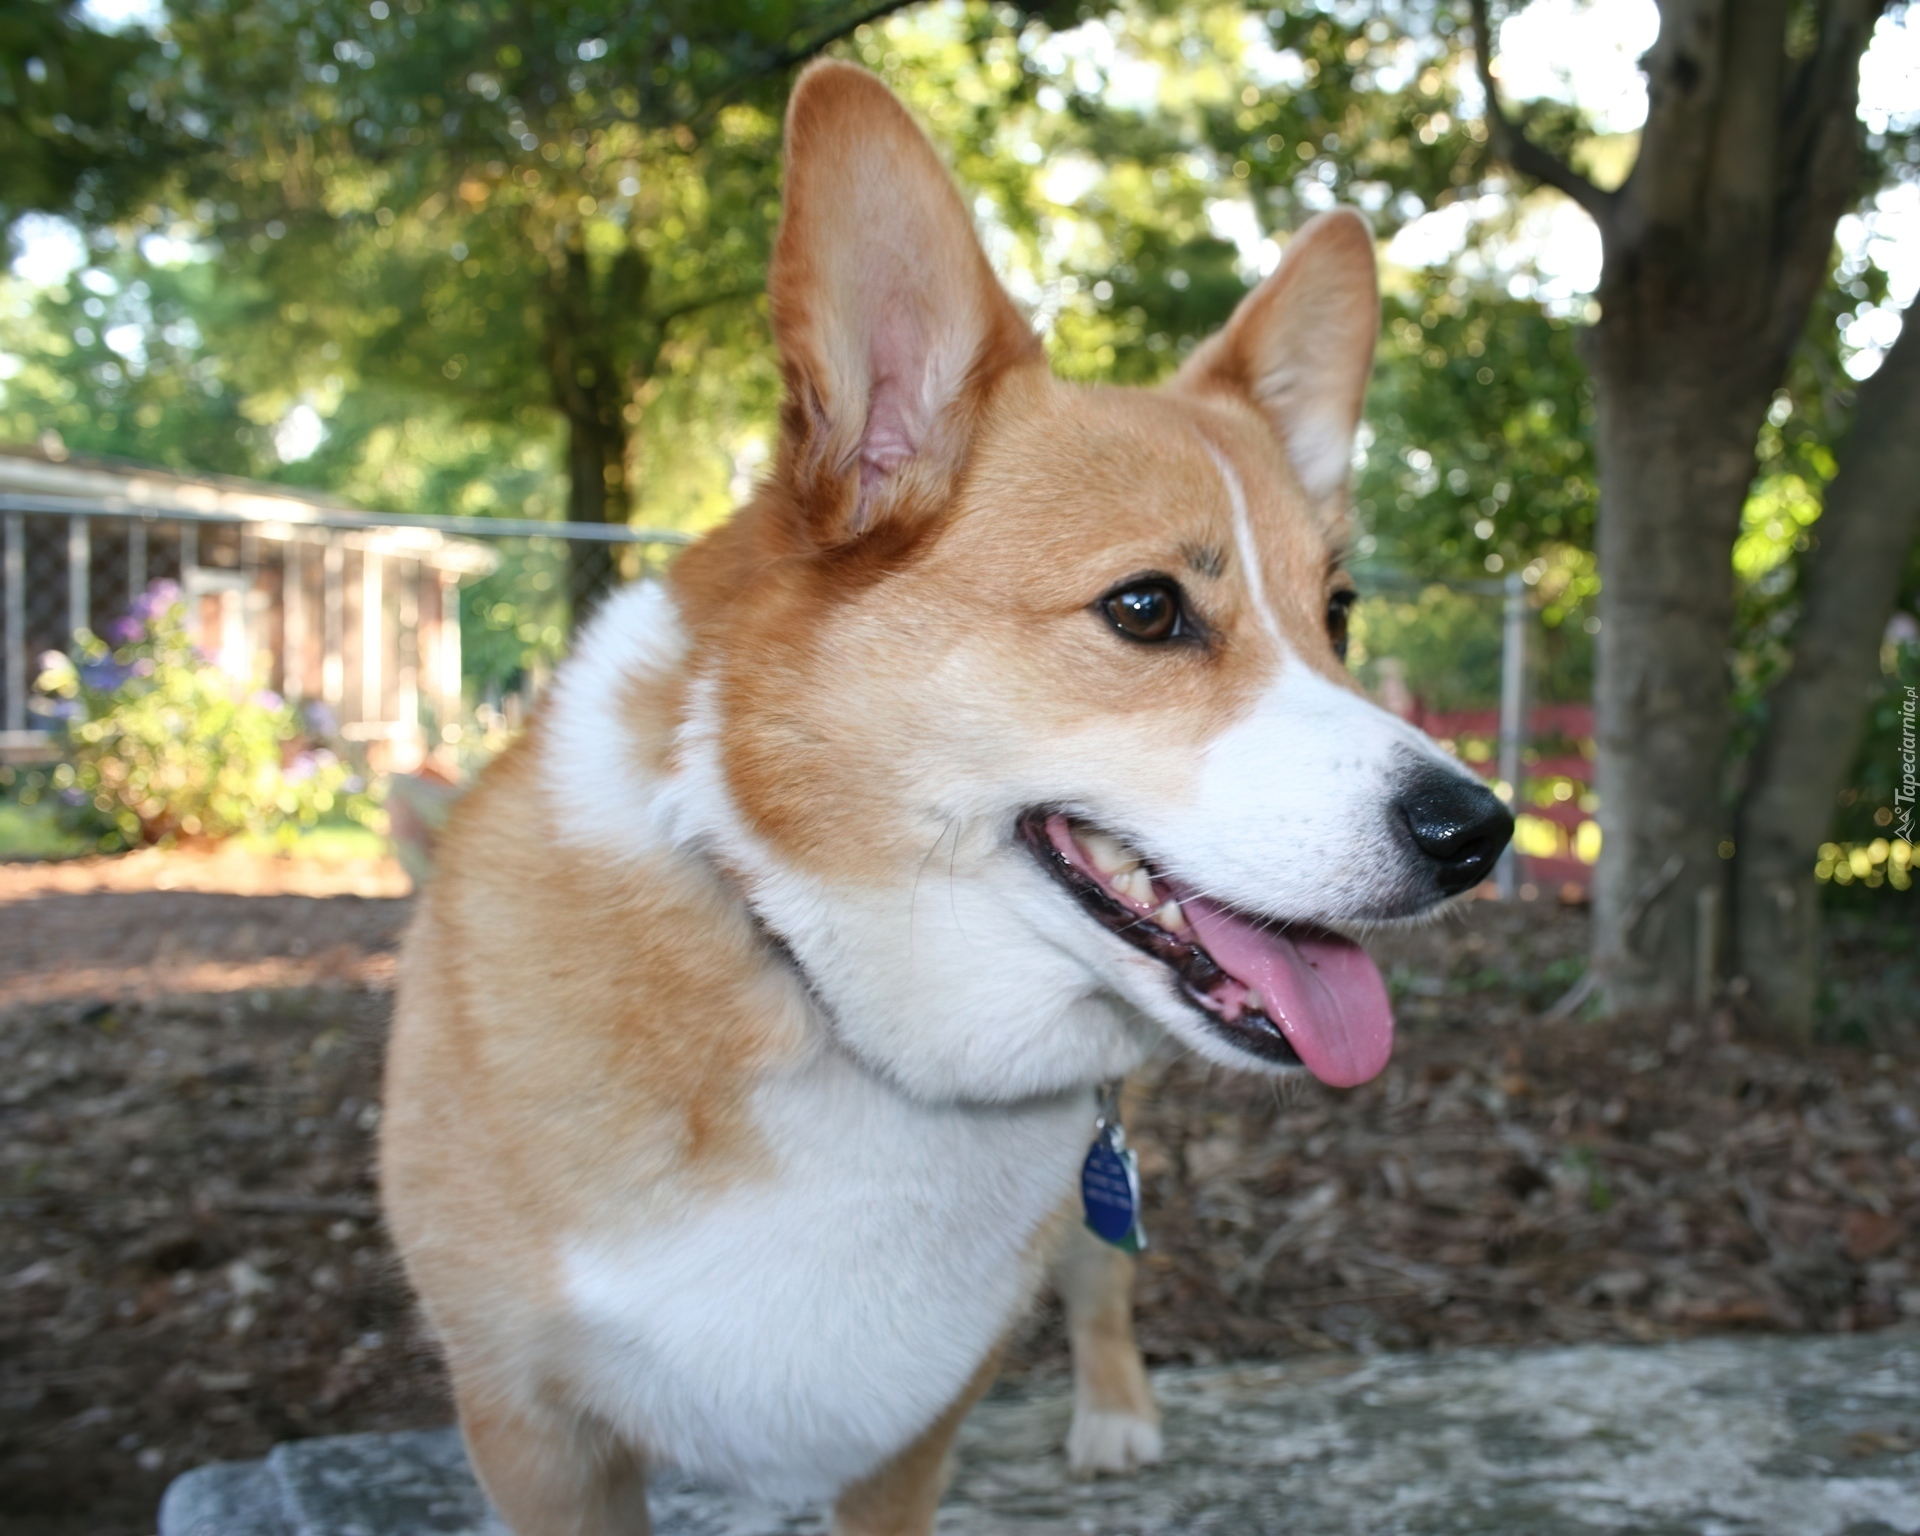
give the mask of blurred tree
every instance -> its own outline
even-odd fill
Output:
[[[1767,696],[1767,709],[1738,811],[1734,896],[1736,961],[1771,1023],[1802,1033],[1813,1026],[1817,984],[1818,890],[1808,867],[1808,853],[1826,837],[1866,725],[1886,625],[1904,583],[1911,583],[1911,554],[1920,524],[1920,326],[1909,320],[1878,370],[1859,387],[1850,431],[1838,443],[1837,463],[1818,523],[1819,544],[1807,566],[1790,661]],[[1898,740],[1888,731],[1879,767],[1890,774]],[[1911,813],[1895,833],[1914,842]]]
[[[1880,0],[1667,1],[1660,40],[1647,62],[1654,106],[1643,135],[1608,139],[1566,105],[1533,103],[1522,125],[1501,107],[1486,4],[1382,0],[1349,6],[1146,5],[1105,15],[1069,47],[1042,37],[999,65],[1025,77],[1011,99],[1047,114],[1014,134],[962,123],[962,174],[991,188],[1007,228],[1050,253],[1034,295],[1063,370],[1089,377],[1159,378],[1245,289],[1250,243],[1342,198],[1372,210],[1383,236],[1433,209],[1477,201],[1462,265],[1494,279],[1478,289],[1459,273],[1415,274],[1391,294],[1372,415],[1376,439],[1360,479],[1361,556],[1455,576],[1516,565],[1538,580],[1561,653],[1587,648],[1563,625],[1569,609],[1599,600],[1607,835],[1595,953],[1617,1005],[1683,1000],[1728,949],[1763,1012],[1792,1030],[1810,1025],[1815,924],[1812,854],[1853,760],[1882,628],[1899,592],[1920,500],[1895,490],[1906,465],[1883,455],[1916,437],[1920,400],[1891,358],[1886,382],[1860,388],[1857,428],[1851,382],[1837,374],[1837,319],[1873,299],[1859,272],[1833,273],[1836,221],[1912,171],[1912,134],[1858,122],[1856,74]],[[1540,303],[1500,249],[1522,210],[1512,171],[1570,197],[1600,224],[1606,266],[1598,305]],[[894,24],[862,54],[912,92],[926,65]],[[1725,793],[1741,739],[1756,740],[1743,796]],[[1773,440],[1794,462],[1757,461],[1769,410],[1784,412]],[[1783,515],[1789,561],[1760,557]],[[1041,170],[1018,192],[1006,167],[1023,157]],[[1589,556],[1600,504],[1604,582]],[[1725,660],[1734,639],[1748,641],[1734,684]],[[1737,944],[1715,944],[1732,907]],[[1754,723],[1737,739],[1737,704]],[[1576,335],[1595,374],[1583,380]]]
[[[30,442],[50,431],[74,451],[142,458],[187,472],[257,474],[275,462],[268,426],[249,418],[245,393],[234,387],[234,364],[208,348],[207,335],[244,337],[259,300],[208,263],[157,265],[130,251],[105,254],[60,285],[35,292],[19,282],[0,280],[7,303],[0,311],[0,346],[10,358],[0,415],[0,438]]]
[[[376,505],[507,506],[564,461],[574,516],[615,518],[697,502],[703,519],[753,472],[752,437],[777,388],[752,296],[775,213],[776,112],[792,64],[828,43],[886,75],[951,151],[997,261],[1070,377],[1149,381],[1166,375],[1274,260],[1274,239],[1337,200],[1368,209],[1384,239],[1438,209],[1459,220],[1465,248],[1425,269],[1391,271],[1368,451],[1355,488],[1360,569],[1450,581],[1521,569],[1549,628],[1550,686],[1573,690],[1590,661],[1595,600],[1607,606],[1609,833],[1600,945],[1623,1003],[1692,985],[1699,891],[1729,890],[1744,933],[1787,877],[1811,913],[1811,854],[1853,737],[1793,701],[1857,702],[1906,546],[1883,498],[1897,471],[1853,471],[1867,440],[1889,441],[1894,382],[1860,391],[1862,438],[1835,331],[1852,306],[1879,302],[1872,271],[1831,270],[1834,218],[1898,175],[1912,141],[1855,123],[1851,83],[1876,0],[1668,0],[1645,136],[1600,136],[1572,107],[1534,102],[1522,127],[1500,107],[1494,64],[1474,48],[1494,18],[1468,0],[1293,0],[1259,9],[1219,0],[1019,8],[962,0],[901,10],[779,1],[536,10],[399,0],[220,0],[174,11],[153,50],[132,59],[142,122],[198,149],[103,261],[30,322],[45,342],[6,386],[15,419],[54,414],[74,441],[128,441],[137,420],[182,455],[227,429],[260,458],[286,410],[305,400],[329,417],[321,452],[276,472],[324,480]],[[1603,224],[1605,302],[1539,292],[1516,235],[1563,192]],[[503,655],[561,621],[550,570],[533,557],[480,614]],[[138,269],[153,236],[217,262],[217,284]],[[1823,551],[1862,520],[1877,529],[1871,592]],[[1793,934],[1740,941],[1805,982],[1811,920]],[[1623,950],[1622,914],[1675,851],[1684,863]],[[1755,743],[1744,810],[1722,794],[1730,760]],[[1607,483],[1604,592],[1593,559],[1599,467]],[[152,314],[146,363],[123,343],[144,304]],[[712,419],[739,423],[722,455]],[[1769,1009],[1784,986],[1753,977]]]
[[[1591,555],[1597,499],[1592,449],[1592,389],[1573,349],[1577,328],[1568,320],[1494,286],[1429,281],[1409,292],[1388,291],[1380,355],[1368,408],[1369,450],[1356,482],[1355,514],[1368,531],[1359,539],[1357,568],[1364,582],[1371,566],[1428,579],[1488,582],[1517,569],[1531,587],[1544,643],[1534,661],[1533,691],[1537,698],[1574,701],[1591,697],[1594,603],[1599,587]],[[1498,649],[1498,601],[1479,598],[1482,645]],[[1497,695],[1497,671],[1479,699]]]
[[[773,217],[778,105],[792,67],[891,5],[769,0],[555,7],[340,0],[217,0],[169,9],[163,61],[143,88],[170,120],[195,123],[202,151],[181,163],[151,226],[190,223],[281,302],[274,320],[297,360],[328,346],[358,380],[448,393],[466,409],[513,420],[536,402],[565,420],[571,520],[624,523],[632,512],[637,404],[676,325],[755,295]],[[587,604],[611,577],[610,546],[580,541],[570,587]]]
[[[1109,11],[1070,34],[1000,29],[986,7],[911,13],[855,35],[854,50],[926,115],[985,211],[998,262],[1046,329],[1055,367],[1070,377],[1149,383],[1168,374],[1278,257],[1271,240],[1338,199],[1361,203],[1387,236],[1419,216],[1498,186],[1507,173],[1484,152],[1482,128],[1456,101],[1469,34],[1448,6],[1353,7],[1334,17],[1308,5],[1259,11],[1221,3]],[[1548,634],[1540,681],[1552,697],[1589,697],[1592,642],[1592,390],[1574,347],[1578,324],[1534,298],[1514,298],[1493,255],[1524,210],[1511,208],[1473,223],[1471,237],[1488,253],[1475,277],[1453,269],[1387,271],[1386,314],[1355,497],[1355,563],[1363,583],[1479,579],[1505,568],[1525,570]],[[1448,632],[1498,656],[1498,605],[1473,596]],[[1464,659],[1439,646],[1424,677]]]
[[[1615,1005],[1683,1003],[1717,964],[1719,915],[1732,903],[1733,962],[1763,1016],[1778,1029],[1804,1034],[1813,1024],[1818,907],[1809,857],[1831,815],[1864,721],[1866,691],[1920,515],[1913,446],[1920,436],[1912,327],[1863,390],[1820,525],[1821,557],[1811,564],[1788,669],[1777,684],[1743,795],[1730,817],[1723,790],[1734,711],[1726,655],[1735,620],[1734,549],[1756,470],[1755,446],[1831,272],[1836,223],[1888,169],[1870,162],[1857,112],[1859,64],[1885,0],[1662,0],[1660,37],[1645,61],[1651,107],[1629,175],[1609,190],[1574,168],[1565,131],[1532,132],[1501,105],[1488,0],[1473,0],[1478,67],[1494,149],[1517,170],[1571,196],[1599,225],[1605,258],[1588,355],[1599,389],[1601,632],[1597,703],[1604,854],[1596,890],[1595,960]]]
[[[57,210],[111,216],[167,165],[176,143],[164,117],[149,118],[141,81],[160,56],[158,41],[141,31],[105,32],[89,24],[78,7],[65,0],[0,0],[0,228],[26,210]]]

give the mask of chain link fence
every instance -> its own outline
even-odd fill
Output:
[[[71,650],[82,633],[113,639],[116,624],[156,580],[174,583],[199,650],[241,683],[255,683],[310,709],[325,731],[358,748],[376,770],[409,771],[485,706],[513,715],[543,680],[547,659],[562,653],[574,619],[598,596],[606,575],[635,580],[658,569],[687,538],[678,532],[512,519],[403,517],[370,513],[225,488],[201,501],[251,500],[268,504],[183,506],[179,484],[171,496],[76,496],[0,490],[0,751],[15,760],[50,756],[56,748],[50,703],[33,688],[45,652]],[[515,616],[507,626],[493,622],[503,605]],[[581,550],[606,551],[610,559],[578,558]]]
[[[0,756],[17,762],[56,754],[56,721],[33,685],[45,652],[70,650],[82,631],[113,638],[114,625],[156,580],[176,583],[200,651],[242,683],[255,683],[307,708],[318,732],[344,743],[372,771],[406,773],[475,741],[494,746],[515,730],[567,645],[579,619],[612,584],[657,574],[689,536],[673,531],[489,517],[410,517],[339,507],[275,487],[111,469],[0,462]],[[1507,796],[1521,819],[1515,845],[1496,876],[1501,895],[1584,900],[1597,854],[1590,707],[1528,700],[1529,645],[1536,623],[1518,575],[1503,580],[1446,584],[1453,593],[1501,604],[1498,707],[1432,710],[1398,683],[1393,657],[1377,657],[1369,671],[1377,700],[1438,738]],[[1377,574],[1362,579],[1363,592],[1376,599],[1434,586]]]

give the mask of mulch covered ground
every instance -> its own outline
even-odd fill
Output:
[[[1480,903],[1461,922],[1397,940],[1381,954],[1400,999],[1402,1041],[1387,1075],[1350,1094],[1234,1077],[1171,1054],[1145,1074],[1130,1129],[1142,1156],[1151,1247],[1140,1274],[1140,1337],[1156,1364],[1323,1351],[1600,1339],[1649,1340],[1726,1329],[1868,1330],[1920,1315],[1920,936],[1908,916],[1842,926],[1837,966],[1850,1041],[1793,1053],[1744,1038],[1732,1017],[1545,1023],[1540,1015],[1578,973],[1585,919],[1577,911]],[[19,1536],[145,1534],[166,1480],[205,1459],[252,1456],[287,1437],[443,1422],[450,1414],[432,1348],[421,1336],[377,1220],[369,1157],[393,947],[408,907],[388,874],[362,872],[333,881],[189,879],[172,891],[126,889],[129,879],[0,869],[0,1509]],[[1015,1372],[1063,1364],[1059,1324],[1044,1313],[1017,1349]]]

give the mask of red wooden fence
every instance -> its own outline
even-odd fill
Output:
[[[1531,756],[1524,764],[1524,783],[1517,788],[1515,811],[1562,827],[1567,854],[1559,857],[1521,856],[1521,878],[1542,893],[1576,901],[1588,898],[1594,868],[1571,854],[1573,840],[1581,823],[1595,819],[1580,803],[1593,791],[1593,710],[1588,704],[1538,705],[1529,711],[1527,739]],[[1490,780],[1498,775],[1499,714],[1495,709],[1442,712],[1428,710],[1416,699],[1405,717],[1451,748],[1474,770]],[[1555,799],[1535,793],[1558,780],[1570,781],[1574,792],[1568,799]],[[1481,740],[1494,750],[1479,761],[1465,755],[1465,739]]]

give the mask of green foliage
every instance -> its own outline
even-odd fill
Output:
[[[637,9],[605,0],[562,8],[392,0],[214,0],[170,7],[157,38],[125,43],[135,74],[100,78],[101,96],[171,135],[171,173],[144,204],[98,222],[126,267],[137,249],[219,274],[198,338],[218,364],[200,419],[239,444],[199,462],[201,469],[270,458],[262,431],[300,403],[330,418],[349,394],[370,390],[435,423],[484,424],[511,437],[550,440],[556,417],[567,429],[566,510],[577,519],[622,521],[660,501],[631,488],[686,481],[639,474],[652,409],[708,452],[693,503],[709,516],[731,478],[745,423],[771,412],[771,375],[753,308],[774,223],[778,110],[792,66],[841,34],[864,9],[840,0],[669,0]],[[65,389],[31,377],[17,387],[74,447],[97,435],[206,436],[165,419],[165,402],[144,397],[89,411],[88,393],[153,397],[158,385],[121,388],[139,365],[132,343],[106,348],[103,329],[68,323],[42,339]],[[739,362],[731,397],[695,390],[701,410],[675,409],[675,345]],[[121,333],[166,327],[164,284],[141,272],[123,285]]]
[[[1757,472],[1733,555],[1736,578],[1735,700],[1740,720],[1740,746],[1747,749],[1764,720],[1765,694],[1789,663],[1805,562],[1818,544],[1818,522],[1827,485],[1837,472],[1836,453],[1851,422],[1855,383],[1842,366],[1841,325],[1853,303],[1885,300],[1885,275],[1870,266],[1857,271],[1836,270],[1835,281],[1820,295],[1800,344],[1793,355],[1785,385],[1776,395],[1756,443]],[[1911,608],[1920,596],[1920,583],[1908,582],[1902,606]]]
[[[1598,496],[1592,449],[1592,389],[1573,351],[1574,325],[1497,290],[1421,273],[1426,280],[1385,297],[1385,320],[1368,410],[1370,448],[1355,487],[1355,512],[1372,539],[1359,552],[1383,568],[1463,581],[1528,567],[1566,548],[1591,549]]]
[[[74,833],[58,814],[57,803],[47,803],[41,798],[49,777],[45,770],[0,765],[0,861],[39,861],[72,857],[94,852],[94,840]]]
[[[66,703],[66,759],[53,771],[52,786],[83,819],[100,823],[99,845],[103,850],[311,826],[337,807],[365,818],[372,811],[343,761],[306,737],[295,711],[276,695],[243,687],[196,654],[184,626],[185,607],[172,583],[157,583],[128,622],[117,647],[91,635],[82,637],[78,659],[50,654],[37,687]]]
[[[1410,688],[1433,708],[1484,705],[1498,696],[1501,614],[1497,596],[1473,592],[1512,570],[1524,574],[1539,621],[1530,656],[1530,696],[1544,702],[1591,698],[1598,580],[1591,551],[1598,497],[1592,449],[1592,389],[1573,351],[1575,326],[1532,302],[1446,274],[1416,273],[1402,290],[1388,293],[1366,429],[1369,444],[1355,484],[1356,570],[1362,582],[1445,581],[1454,585],[1376,600],[1362,615],[1364,652],[1401,660]]]
[[[1904,643],[1890,641],[1882,647],[1882,674],[1869,699],[1864,736],[1846,787],[1841,791],[1831,836],[1845,848],[1866,847],[1899,836],[1901,826],[1894,813],[1903,764],[1903,709],[1908,689],[1920,687],[1920,641],[1909,639]],[[1908,592],[1920,589],[1920,549],[1909,560]],[[1870,890],[1880,888],[1878,879],[1863,878],[1859,885]],[[1893,881],[1896,889],[1907,889],[1909,881]]]
[[[144,459],[189,473],[270,474],[278,467],[266,422],[240,382],[249,369],[268,360],[246,341],[259,306],[258,294],[210,262],[156,263],[131,246],[106,253],[62,285],[35,292],[19,282],[0,280],[0,347],[13,358],[0,400],[0,438],[29,442],[52,430],[73,451]]]
[[[107,33],[88,24],[79,7],[64,0],[10,0],[0,8],[0,226],[29,209],[68,210],[106,215],[118,209],[167,163],[173,144],[169,125],[149,119],[143,80],[161,52],[155,40],[139,32]]]
[[[1398,661],[1407,688],[1429,708],[1442,711],[1484,707],[1498,697],[1502,642],[1500,601],[1496,598],[1460,592],[1437,583],[1412,592],[1368,596],[1355,606],[1350,621],[1349,661],[1371,689],[1380,687],[1382,659]]]
[[[1318,209],[1340,201],[1365,208],[1385,235],[1494,172],[1481,121],[1459,109],[1459,69],[1467,30],[1462,7],[1430,1],[1396,6],[1285,6],[1250,15],[1236,7],[1221,7],[1219,28],[1232,26],[1241,38],[1261,42],[1277,62],[1258,71],[1207,114],[1208,138],[1233,177],[1246,185],[1266,228],[1288,228]]]
[[[171,7],[157,39],[126,38],[93,57],[72,13],[29,0],[19,14],[62,30],[41,52],[102,74],[100,122],[137,120],[172,169],[139,203],[109,190],[101,166],[77,172],[95,261],[60,290],[0,301],[0,437],[59,431],[72,448],[277,478],[394,511],[602,516],[696,530],[721,517],[770,456],[778,382],[759,289],[778,208],[778,115],[794,61],[827,47],[882,73],[929,125],[968,188],[994,261],[1038,319],[1057,369],[1084,381],[1157,382],[1271,264],[1275,240],[1335,201],[1366,208],[1384,241],[1422,213],[1463,212],[1464,254],[1438,270],[1390,270],[1351,553],[1369,598],[1356,627],[1356,659],[1396,655],[1430,705],[1490,702],[1497,673],[1498,599],[1456,588],[1523,571],[1541,620],[1534,697],[1576,699],[1590,693],[1595,599],[1592,395],[1574,346],[1586,309],[1540,303],[1507,237],[1559,195],[1525,192],[1489,157],[1467,53],[1468,9],[1460,0],[1304,0],[1257,9],[1224,0],[1142,0],[1115,8],[947,0],[868,15],[847,0],[740,0],[520,8],[498,0],[221,0]],[[1761,470],[1738,551],[1740,626],[1733,662],[1744,746],[1792,646],[1802,562],[1819,541],[1818,506],[1852,407],[1836,329],[1857,307],[1885,300],[1884,275],[1865,261],[1836,271],[1760,444]],[[480,694],[552,664],[571,620],[560,553],[540,541],[508,541],[500,571],[463,593],[465,656]],[[1570,107],[1531,105],[1533,135],[1617,185],[1637,141],[1598,135]],[[1868,187],[1912,173],[1917,142],[1899,126],[1867,126]],[[297,405],[325,420],[319,451],[282,464],[273,429]],[[1874,792],[1875,737],[1854,786],[1863,806]]]
[[[1736,712],[1735,760],[1745,759],[1766,724],[1768,691],[1791,664],[1807,563],[1818,551],[1826,487],[1836,474],[1852,417],[1855,383],[1843,366],[1841,328],[1857,307],[1886,301],[1886,273],[1867,263],[1837,263],[1833,281],[1822,293],[1759,436],[1756,475],[1735,547],[1736,643],[1730,656]],[[1862,740],[1835,807],[1830,836],[1815,867],[1830,903],[1871,901],[1912,886],[1903,866],[1888,863],[1889,840],[1897,835],[1892,808],[1901,765],[1901,707],[1907,687],[1920,684],[1920,648],[1912,638],[1912,616],[1920,610],[1920,545],[1909,551],[1895,611],[1906,615],[1907,641],[1891,636],[1882,648],[1880,670],[1864,700],[1866,715]],[[1856,873],[1846,862],[1856,850],[1868,863]]]

